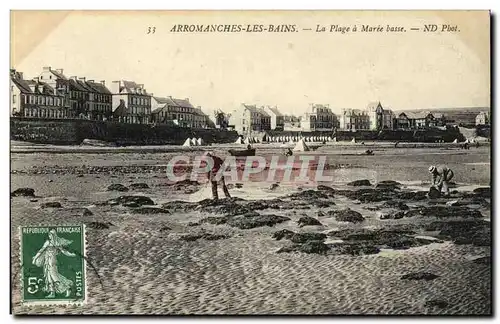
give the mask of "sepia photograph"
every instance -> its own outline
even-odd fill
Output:
[[[487,10],[108,10],[10,10],[9,110],[10,114],[10,281],[11,314],[17,315],[425,315],[492,316],[492,156],[491,65],[492,13]]]

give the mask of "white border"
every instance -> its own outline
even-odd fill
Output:
[[[354,0],[332,3],[322,0],[296,1],[292,0],[280,2],[275,0],[254,0],[242,2],[218,0],[207,1],[195,0],[169,1],[167,7],[163,2],[147,0],[124,2],[108,3],[98,0],[74,1],[69,2],[60,0],[44,1],[24,0],[23,2],[11,0],[5,0],[0,3],[4,19],[0,19],[4,28],[1,29],[2,44],[6,45],[9,41],[10,16],[8,9],[154,9],[311,9],[409,9],[492,9],[496,16],[495,35],[498,35],[498,30],[500,11],[500,1],[496,0],[455,1],[433,0],[403,1],[379,0],[375,1],[365,0]],[[3,278],[0,282],[0,303],[4,308],[0,315],[3,323],[15,321],[13,317],[8,315],[11,297],[10,292],[10,235],[2,235],[3,241],[1,260],[9,258],[9,262],[4,262],[9,265],[1,267]],[[2,211],[10,210],[10,192],[8,184],[9,178],[10,157],[3,154],[1,173],[3,185],[0,194]],[[8,87],[7,68],[10,68],[9,56],[9,47],[5,46],[1,54],[5,66],[4,77],[0,79],[0,92],[2,90],[4,122],[7,123],[9,115],[8,108]],[[2,127],[0,142],[5,153],[8,149],[10,144],[9,127]],[[1,228],[10,230],[9,217],[3,215],[0,219],[3,223]],[[355,318],[335,318],[336,323],[351,322]],[[495,151],[499,150],[496,143],[498,127],[495,126],[494,139],[493,143]],[[500,125],[500,112],[495,112],[494,125]],[[80,320],[101,323],[107,319],[93,319],[80,319]],[[497,296],[493,307],[498,312],[499,299]],[[498,281],[499,267],[495,265],[495,280]],[[290,321],[292,318],[280,319],[276,318],[272,321]],[[135,322],[145,322],[147,318],[142,319],[132,318]],[[269,321],[272,319],[258,318],[259,323]],[[496,220],[495,231],[498,237],[498,225],[500,221]],[[404,322],[417,322],[418,319],[405,319]],[[491,106],[496,108],[497,102],[496,97]],[[443,320],[435,318],[429,321],[437,322]],[[180,320],[170,318],[165,319],[175,322]],[[494,60],[498,61],[498,52],[497,50]],[[181,322],[192,321],[185,317]],[[500,201],[497,196],[498,192],[495,192],[495,200]],[[493,251],[498,251],[496,243]],[[27,319],[17,319],[19,323]],[[332,317],[323,319],[331,321]],[[496,78],[496,71],[492,71]],[[394,320],[403,320],[398,317]],[[494,242],[499,242],[497,237]],[[298,321],[310,321],[304,319]],[[237,320],[245,320],[241,318]]]

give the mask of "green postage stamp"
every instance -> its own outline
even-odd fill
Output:
[[[75,226],[24,226],[20,228],[20,238],[22,278],[22,298],[23,304],[82,304],[86,302],[85,242],[85,225]]]

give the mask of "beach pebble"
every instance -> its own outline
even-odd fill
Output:
[[[242,229],[248,229],[265,226],[273,226],[276,224],[284,222],[290,220],[290,218],[284,216],[272,215],[261,215],[260,214],[249,216],[245,215],[230,217],[228,219],[227,224],[232,227],[236,227]]]
[[[478,196],[485,198],[490,198],[491,196],[491,188],[489,187],[481,187],[473,190],[473,193]]]
[[[147,185],[149,184],[144,183],[133,183],[129,185],[130,189],[148,189],[151,188]]]
[[[434,300],[430,300],[425,303],[425,306],[428,307],[446,308],[448,306],[448,302],[447,302],[443,300],[435,299]]]

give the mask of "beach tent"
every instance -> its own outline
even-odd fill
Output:
[[[337,138],[335,137],[333,137],[332,141],[335,142],[337,142]]]
[[[235,142],[235,144],[243,144],[242,138],[240,137],[239,136]]]
[[[196,138],[192,138],[191,140],[191,144],[192,146],[196,146],[197,145],[197,141]]]
[[[186,139],[186,140],[183,145],[183,146],[188,147],[192,146],[191,143],[191,139],[190,138]]]
[[[302,152],[309,151],[309,149],[308,147],[303,140],[299,140],[293,149],[293,151]]]
[[[198,138],[197,141],[197,145],[199,146],[204,145],[204,142],[202,138]]]
[[[454,143],[458,143],[458,139],[456,139],[452,142]]]
[[[328,137],[327,139],[328,141],[332,141],[332,137]]]
[[[290,138],[289,143],[290,144],[294,144],[293,138]]]
[[[251,144],[251,141],[249,137],[248,137],[244,140],[244,144]]]
[[[354,137],[351,142],[354,143],[356,143],[356,139]]]

